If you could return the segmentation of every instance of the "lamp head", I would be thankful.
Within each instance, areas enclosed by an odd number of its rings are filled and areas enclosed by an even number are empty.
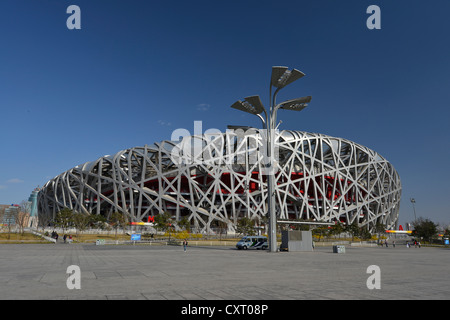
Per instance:
[[[278,105],[278,108],[284,109],[288,110],[299,111],[303,110],[308,104],[311,100],[312,98],[311,96],[307,96],[305,97],[299,98],[286,101]]]
[[[259,96],[255,95],[257,96],[251,96],[244,99],[244,101],[239,100],[232,105],[231,107],[236,109],[242,111],[256,115],[257,115],[261,113],[266,110],[265,109],[261,101]]]
[[[304,73],[296,69],[290,70],[289,71],[287,67],[281,66],[273,66],[272,69],[271,81],[271,85],[280,89],[293,82],[299,79],[305,75]]]

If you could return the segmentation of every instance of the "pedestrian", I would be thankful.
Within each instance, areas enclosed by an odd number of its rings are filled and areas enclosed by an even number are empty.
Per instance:
[[[395,239],[392,244],[393,246],[394,249],[395,247]]]
[[[184,239],[183,244],[184,252],[186,252],[188,243],[186,239]]]
[[[65,233],[63,237],[64,243],[66,243],[67,236]]]
[[[385,242],[385,246],[388,247],[388,243],[386,238]]]

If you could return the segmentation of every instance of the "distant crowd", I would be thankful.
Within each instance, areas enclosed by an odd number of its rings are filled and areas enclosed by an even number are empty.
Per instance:
[[[420,241],[413,240],[413,244],[410,243],[410,241],[407,241],[406,243],[406,247],[409,248],[413,245],[414,245],[415,248],[420,248],[421,246],[421,245]],[[387,247],[388,247],[388,242],[389,241],[385,240],[383,245]],[[392,246],[395,248],[396,245],[395,240],[392,242]]]
[[[70,235],[64,234],[63,239],[64,243],[68,243],[67,242],[71,243],[73,241],[72,236],[73,235]],[[59,235],[56,231],[53,231],[51,234],[51,238],[56,239],[54,240],[58,241]]]

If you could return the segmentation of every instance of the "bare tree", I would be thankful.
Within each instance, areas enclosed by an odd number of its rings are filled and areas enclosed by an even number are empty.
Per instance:
[[[51,220],[50,216],[47,214],[39,212],[38,215],[38,227],[39,225],[42,229],[42,233],[46,232],[45,231],[45,229],[49,224]]]
[[[0,206],[0,221],[3,221],[3,219],[5,211],[6,208],[4,206]]]
[[[16,219],[16,225],[19,227],[21,235],[23,235],[25,227],[26,227],[29,221],[31,209],[31,202],[24,200],[20,203],[20,204]]]

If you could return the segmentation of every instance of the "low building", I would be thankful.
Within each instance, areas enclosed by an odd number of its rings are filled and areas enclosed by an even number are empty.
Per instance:
[[[13,205],[15,204],[12,205],[5,208],[2,220],[2,225],[5,226],[15,226],[17,222],[17,220],[19,216],[20,210],[20,206],[18,205]]]

